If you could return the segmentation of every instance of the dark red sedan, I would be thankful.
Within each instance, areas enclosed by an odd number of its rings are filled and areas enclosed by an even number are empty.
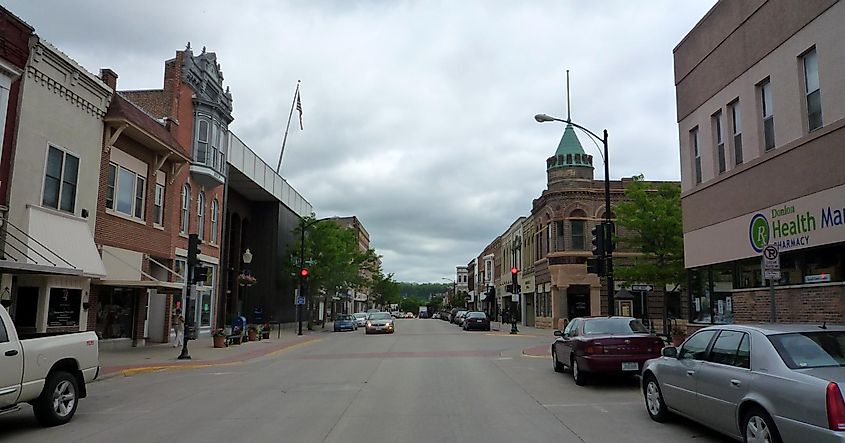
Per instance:
[[[558,337],[552,345],[551,349],[554,368],[555,372],[571,371],[576,384],[584,385],[591,373],[618,374],[639,374],[646,360],[660,357],[664,341],[651,333],[638,319],[629,317],[587,317],[572,319],[563,331],[555,331],[554,335]]]
[[[489,331],[491,330],[490,320],[487,316],[485,312],[475,311],[471,311],[466,314],[463,323],[462,328],[466,331],[474,329]]]

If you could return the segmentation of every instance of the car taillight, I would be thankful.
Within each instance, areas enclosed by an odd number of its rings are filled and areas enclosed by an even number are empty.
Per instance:
[[[836,431],[845,431],[845,400],[843,397],[838,385],[832,381],[827,387],[826,397],[826,401],[828,420],[830,429]]]
[[[586,354],[600,354],[604,352],[604,348],[599,344],[591,344],[593,345],[588,345],[585,350]]]

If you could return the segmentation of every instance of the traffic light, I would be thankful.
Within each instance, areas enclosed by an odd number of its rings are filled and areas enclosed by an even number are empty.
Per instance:
[[[197,266],[193,270],[193,284],[201,282],[206,282],[209,271],[209,267]]]
[[[612,253],[615,248],[613,237],[615,233],[615,226],[614,222],[606,222],[602,224],[604,225],[605,238],[604,247],[606,253]]]
[[[605,240],[606,236],[605,234],[604,223],[595,225],[591,231],[592,237],[592,243],[593,247],[592,250],[593,255],[598,256],[605,256]]]
[[[300,276],[306,280],[309,274],[309,270],[306,268],[301,268],[300,272]]]
[[[190,234],[188,239],[188,243],[187,262],[188,267],[194,267],[199,263],[198,256],[202,251],[198,248],[202,243],[199,239],[198,234]]]
[[[598,257],[593,258],[587,258],[587,273],[594,274],[600,277],[605,276],[605,259]]]
[[[518,272],[519,272],[518,268],[514,266],[511,270],[512,278],[512,288],[511,293],[516,293],[516,289],[518,285],[517,281],[518,279]]]

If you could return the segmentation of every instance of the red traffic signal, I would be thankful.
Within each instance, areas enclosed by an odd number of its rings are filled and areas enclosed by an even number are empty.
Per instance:
[[[302,268],[300,271],[300,276],[304,278],[309,276],[309,270],[306,268]]]
[[[511,270],[512,275],[516,275],[518,273],[518,269],[515,267],[514,266]]]

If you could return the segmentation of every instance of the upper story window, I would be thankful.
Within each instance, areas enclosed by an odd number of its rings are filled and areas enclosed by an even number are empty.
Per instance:
[[[153,220],[155,225],[159,226],[163,225],[164,194],[165,190],[164,185],[156,183],[155,187],[154,204],[154,213]]]
[[[804,81],[806,100],[808,124],[808,130],[812,131],[822,127],[822,114],[817,57],[817,53],[815,47],[802,56],[804,73]]]
[[[67,152],[53,146],[49,146],[45,174],[42,199],[42,205],[48,207],[71,213],[75,212],[75,202],[79,168],[79,158]]]
[[[112,161],[108,167],[108,171],[106,199],[106,208],[122,214],[142,220],[144,219],[145,200],[146,192],[146,178],[141,174],[135,172]]]
[[[212,200],[211,209],[211,224],[210,241],[213,245],[217,243],[218,229],[218,218],[219,204],[216,198]]]
[[[564,221],[555,221],[555,231],[556,235],[555,248],[556,251],[563,251],[567,248],[565,248],[564,225]]]
[[[217,171],[222,171],[224,164],[224,154],[226,147],[226,129],[224,125],[217,121],[205,115],[197,115],[196,120],[197,133],[196,136],[194,162],[208,166]]]
[[[729,108],[731,116],[731,122],[733,137],[733,144],[735,165],[739,165],[743,163],[742,139],[741,110],[739,101],[737,100],[730,104]]]
[[[698,143],[698,127],[694,127],[690,132],[690,143],[692,151],[693,163],[694,174],[695,178],[695,184],[699,184],[702,182],[701,159],[700,151]]]
[[[585,212],[580,209],[575,209],[569,216],[574,219],[570,221],[570,226],[571,244],[573,250],[586,250],[585,233],[585,220],[587,216]]]
[[[716,147],[718,166],[718,171],[720,174],[726,172],[726,158],[724,136],[723,114],[721,110],[712,116],[714,133],[714,138]]]
[[[180,234],[187,234],[189,227],[189,211],[191,195],[191,190],[190,186],[186,183],[182,189],[181,201],[180,220]]]
[[[205,223],[205,196],[203,192],[199,192],[197,200],[197,230],[198,238],[202,241],[205,237],[205,229],[204,231]]]
[[[771,85],[770,80],[768,78],[758,85],[758,89],[761,102],[762,118],[763,126],[764,146],[765,152],[775,148],[774,120],[773,119],[773,107]]]

